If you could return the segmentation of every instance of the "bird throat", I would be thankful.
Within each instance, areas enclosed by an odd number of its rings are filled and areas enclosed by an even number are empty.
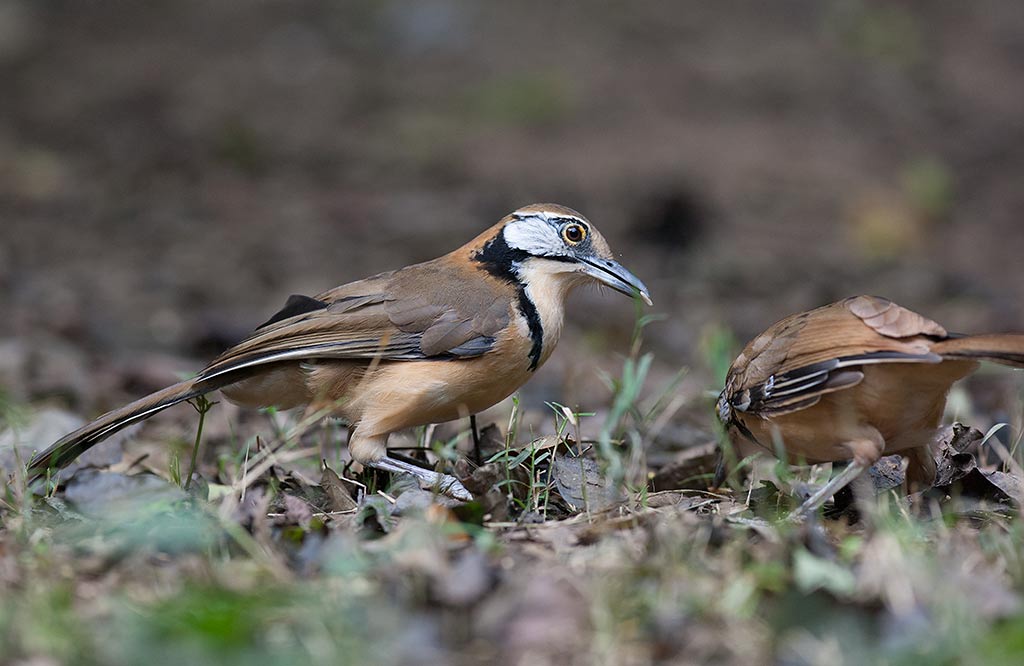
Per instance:
[[[529,355],[531,373],[539,367],[544,352],[544,330],[539,311],[529,294],[527,286],[522,277],[519,268],[530,255],[526,252],[509,246],[501,231],[494,238],[487,242],[483,249],[475,254],[473,258],[489,273],[515,287],[517,296],[517,307],[527,324],[531,340],[531,349]]]

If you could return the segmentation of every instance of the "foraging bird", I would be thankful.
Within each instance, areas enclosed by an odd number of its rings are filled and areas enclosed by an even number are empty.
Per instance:
[[[386,446],[390,433],[409,427],[452,420],[490,407],[513,393],[545,362],[555,348],[562,330],[566,297],[574,287],[592,280],[652,304],[645,284],[615,260],[606,241],[588,220],[568,207],[538,203],[517,210],[467,244],[443,257],[334,288],[314,297],[292,296],[282,309],[247,338],[212,361],[196,376],[108,413],[59,440],[30,461],[29,474],[37,479],[49,469],[62,467],[110,434],[168,407],[218,389],[231,401],[244,406],[326,410],[354,427],[348,444],[353,460],[389,472],[407,472],[455,497],[466,500],[471,496],[456,479],[387,456]]]
[[[734,445],[743,453],[761,449],[776,454],[775,442],[780,442],[791,462],[820,463],[852,460],[852,464],[806,501],[800,512],[811,512],[883,456],[899,452],[910,458],[906,477],[913,482],[932,483],[936,467],[928,446],[935,440],[951,384],[973,372],[981,359],[1024,369],[1024,334],[951,336],[942,326],[881,297],[858,296],[782,319],[750,342],[731,365],[716,410]]]

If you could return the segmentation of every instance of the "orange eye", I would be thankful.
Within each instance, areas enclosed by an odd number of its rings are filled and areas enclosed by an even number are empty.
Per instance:
[[[587,233],[586,229],[582,225],[576,224],[569,224],[562,228],[562,236],[565,241],[571,245],[575,245],[580,243],[586,239]]]

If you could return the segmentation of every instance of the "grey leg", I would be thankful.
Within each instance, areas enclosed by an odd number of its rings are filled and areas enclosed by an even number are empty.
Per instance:
[[[423,485],[455,499],[463,501],[469,501],[473,499],[472,494],[455,478],[386,456],[368,464],[372,467],[394,473],[404,473],[413,475],[420,480]]]
[[[837,492],[855,479],[867,469],[868,465],[853,460],[849,466],[817,491],[789,516],[790,519],[799,519],[816,512],[825,502]]]

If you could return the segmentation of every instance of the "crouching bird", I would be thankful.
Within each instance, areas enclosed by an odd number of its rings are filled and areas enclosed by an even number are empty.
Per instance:
[[[973,372],[981,359],[1024,369],[1024,334],[950,335],[941,325],[881,297],[857,296],[782,319],[750,342],[733,362],[717,404],[718,415],[736,449],[745,454],[759,449],[775,454],[779,443],[791,462],[815,463],[852,461],[850,465],[805,502],[799,513],[810,513],[883,456],[899,452],[908,457],[907,480],[930,485],[936,472],[929,445],[935,441],[951,384]]]
[[[424,483],[462,500],[471,496],[456,479],[387,456],[388,435],[407,427],[448,421],[486,409],[512,394],[547,360],[557,344],[563,325],[566,296],[575,287],[592,280],[652,304],[645,284],[615,260],[606,241],[587,219],[567,207],[540,203],[517,210],[467,244],[443,257],[334,288],[314,297],[292,296],[282,309],[247,338],[212,361],[198,375],[108,413],[62,438],[30,461],[28,474],[34,479],[69,462],[112,433],[168,407],[218,389],[231,401],[243,406],[324,410],[353,426],[348,448],[354,461],[386,471],[413,474]]]

